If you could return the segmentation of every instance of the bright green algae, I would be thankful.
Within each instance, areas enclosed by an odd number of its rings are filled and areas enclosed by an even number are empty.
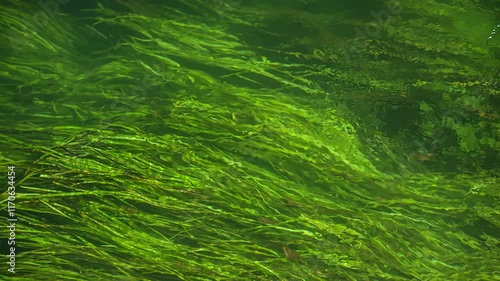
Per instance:
[[[476,30],[488,24],[485,9],[458,0],[450,4],[416,1],[402,1],[403,11],[381,27],[380,35],[355,40],[354,28],[364,28],[362,16],[349,17],[333,9],[321,9],[323,1],[290,1],[277,4],[192,1],[188,4],[174,1],[168,5],[107,1],[77,16],[64,9],[43,26],[34,16],[40,8],[13,1],[0,9],[1,38],[0,85],[2,90],[1,161],[17,167],[18,248],[16,275],[19,280],[234,280],[494,280],[500,276],[499,257],[500,222],[498,168],[499,143],[498,90],[498,44],[493,39],[487,46]],[[413,119],[406,125],[397,125],[398,112]]]

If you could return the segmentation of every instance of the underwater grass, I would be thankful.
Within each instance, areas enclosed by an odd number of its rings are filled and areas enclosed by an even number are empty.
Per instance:
[[[57,20],[64,24],[49,28],[46,36],[31,38],[45,49],[24,49],[21,56],[5,55],[0,67],[7,105],[0,134],[4,146],[1,157],[24,172],[18,183],[19,243],[22,250],[18,257],[18,280],[90,280],[104,278],[119,280],[490,280],[498,275],[499,238],[498,181],[489,171],[475,174],[416,172],[396,157],[402,153],[386,137],[384,146],[368,149],[361,136],[365,129],[356,124],[347,108],[324,100],[333,97],[312,78],[322,75],[323,66],[306,63],[284,63],[263,57],[219,24],[211,24],[180,8],[156,6],[164,18],[147,15],[151,10],[112,10],[104,4],[92,11],[93,25],[77,27],[62,14]],[[109,47],[87,54],[67,42],[67,35],[78,43],[80,32],[98,37],[109,36]],[[29,23],[25,10],[2,8],[3,18],[16,32]],[[409,173],[386,173],[385,168],[391,165],[406,168]],[[339,77],[350,77],[339,68]],[[51,52],[64,47],[64,53]],[[1,201],[6,205],[6,192]],[[367,76],[375,74],[365,69]]]

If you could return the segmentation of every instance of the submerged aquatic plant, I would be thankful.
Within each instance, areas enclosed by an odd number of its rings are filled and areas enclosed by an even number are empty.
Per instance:
[[[157,3],[108,0],[83,14],[58,14],[51,25],[34,35],[29,32],[34,20],[29,15],[38,8],[14,0],[0,8],[2,26],[7,32],[1,34],[0,84],[4,106],[0,136],[4,146],[0,157],[18,168],[20,176],[16,187],[19,217],[19,280],[91,280],[105,278],[116,280],[464,280],[493,280],[499,269],[498,254],[500,219],[498,205],[498,166],[486,158],[485,148],[498,153],[497,136],[498,119],[480,117],[479,112],[494,112],[496,91],[494,78],[482,74],[495,71],[495,66],[475,61],[492,53],[463,36],[467,33],[459,20],[464,1],[446,4],[406,1],[403,14],[384,27],[386,36],[363,41],[359,50],[338,48],[358,41],[344,33],[359,25],[359,21],[336,12],[318,11],[324,1],[290,1],[287,11],[277,15],[272,4],[241,4],[222,18],[207,1]],[[456,134],[456,141],[442,142],[418,156],[409,145],[432,138],[441,127]],[[394,134],[388,127],[396,105],[416,117]],[[442,158],[473,161],[473,165],[452,172]],[[334,34],[325,30],[318,18],[327,19],[341,30]],[[22,38],[26,44],[16,51],[6,38]],[[438,13],[443,14],[442,24],[427,24]],[[433,161],[412,161],[412,157],[433,155]],[[444,38],[442,42],[428,35],[430,30]],[[441,113],[471,111],[474,118],[467,115]],[[315,36],[329,36],[329,46]],[[467,6],[481,15],[482,7]],[[478,86],[482,94],[471,93]]]

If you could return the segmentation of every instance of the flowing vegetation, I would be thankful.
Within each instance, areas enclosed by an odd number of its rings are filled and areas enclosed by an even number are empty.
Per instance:
[[[456,0],[447,2],[407,0],[399,2],[398,13],[377,22],[372,14],[387,9],[385,1],[376,1],[363,8],[345,1],[335,4],[322,0],[282,1],[147,1],[105,0],[77,10],[61,4],[58,14],[46,16],[38,5],[12,0],[0,6],[0,78],[2,163],[16,166],[17,257],[16,280],[270,280],[495,280],[500,278],[500,180],[500,94],[498,84],[500,37],[485,42],[499,12],[485,3]],[[8,193],[2,193],[0,202],[6,207]],[[6,265],[0,275],[9,275]]]

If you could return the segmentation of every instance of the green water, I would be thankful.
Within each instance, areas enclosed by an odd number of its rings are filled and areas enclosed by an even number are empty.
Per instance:
[[[18,0],[4,0],[0,6],[0,117],[1,161],[5,184],[2,193],[1,280],[486,280],[500,280],[500,183],[500,94],[498,84],[500,38],[492,33],[498,22],[499,2],[375,1],[158,1],[42,1],[31,5]]]

